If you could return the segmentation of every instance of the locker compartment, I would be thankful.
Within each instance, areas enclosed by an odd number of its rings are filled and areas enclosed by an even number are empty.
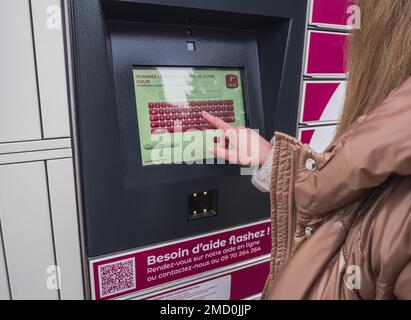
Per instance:
[[[309,31],[307,45],[306,53],[305,74],[308,76],[312,76],[335,77],[342,78],[346,77],[346,72],[347,72],[345,55],[347,42],[348,38],[348,34],[331,32],[317,31]]]
[[[305,81],[303,85],[303,89],[301,103],[302,103],[300,111],[300,123],[323,122],[335,122],[339,121],[344,106],[346,91],[346,86],[348,84],[344,81]]]
[[[53,160],[47,161],[47,168],[48,184],[50,192],[50,203],[53,225],[54,239],[56,254],[56,260],[62,272],[60,287],[60,297],[62,300],[83,299],[83,283],[79,237],[76,201],[76,195],[73,166],[73,160],[70,158],[66,159]]]
[[[49,203],[46,171],[44,162],[29,163],[0,166],[0,216],[6,261],[12,299],[46,299],[55,300],[59,298],[58,291],[47,285],[53,284],[53,268],[57,264],[55,259]]]
[[[31,23],[29,1],[27,0],[22,0],[18,1],[0,1],[0,11],[2,14],[0,21],[0,41],[2,44],[0,52],[0,142],[10,142],[41,139],[42,135],[38,101],[36,75]]]
[[[314,127],[308,128],[300,128],[298,136],[302,143],[307,144],[317,152],[322,152],[329,146],[333,139],[335,135],[336,131],[336,126],[335,125],[331,126]]]
[[[347,13],[347,9],[353,4],[353,0],[311,0],[310,15],[310,24],[319,25],[323,25],[349,28],[349,23],[348,19],[350,13]]]
[[[63,35],[61,20],[61,5],[60,0],[44,0],[40,1],[32,1],[33,31],[35,44],[40,98],[43,130],[45,139],[65,137],[70,136],[70,130],[67,89],[65,63],[65,59]]]

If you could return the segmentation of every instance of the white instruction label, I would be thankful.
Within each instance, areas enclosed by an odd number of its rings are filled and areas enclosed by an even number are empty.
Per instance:
[[[211,280],[181,289],[170,292],[151,298],[150,300],[230,300],[231,284],[231,276],[229,275],[220,278]]]

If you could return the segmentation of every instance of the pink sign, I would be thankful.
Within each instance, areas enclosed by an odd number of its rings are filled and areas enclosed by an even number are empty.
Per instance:
[[[344,106],[346,87],[346,82],[326,81],[328,82],[304,82],[304,92],[301,122],[315,122],[334,121],[338,121],[342,112]]]
[[[345,51],[348,35],[343,33],[322,32],[316,31],[309,31],[308,56],[306,64],[306,74],[320,75],[323,74],[338,74],[344,75],[347,71],[346,66]]]
[[[312,0],[312,8],[311,23],[316,24],[326,24],[342,26],[348,26],[349,13],[347,13],[347,9],[356,1],[352,0]]]
[[[151,300],[185,300],[189,299],[202,300],[214,300],[223,297],[227,300],[239,300],[251,297],[262,293],[266,281],[270,270],[270,263],[268,261],[263,263],[258,264],[242,269],[234,271],[230,273],[223,273],[216,277],[209,278],[203,281],[197,282],[175,288],[175,289],[162,292],[154,296],[151,296],[144,299]],[[220,279],[223,280],[222,285],[218,286],[219,283],[215,281]],[[223,285],[227,282],[228,288]]]
[[[303,144],[307,144],[309,145],[311,141],[315,131],[315,129],[306,129],[301,132],[301,134],[300,139]]]
[[[95,299],[109,299],[133,293],[163,284],[251,259],[264,255],[269,254],[271,249],[270,222],[263,222],[221,232],[144,249],[117,256],[94,260],[89,263],[92,271],[92,279]]]

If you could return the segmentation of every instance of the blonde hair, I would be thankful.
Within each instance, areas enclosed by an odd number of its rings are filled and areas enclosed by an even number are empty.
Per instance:
[[[346,101],[340,124],[337,131],[336,138],[343,134],[361,116],[367,114],[384,101],[387,96],[411,75],[411,0],[358,0],[358,4],[361,11],[361,28],[354,31],[349,44],[348,65],[349,75]]]

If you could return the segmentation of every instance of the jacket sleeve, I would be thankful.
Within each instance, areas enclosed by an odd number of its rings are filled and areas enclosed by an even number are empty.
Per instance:
[[[397,299],[404,300],[411,300],[411,261],[404,269],[400,274],[396,281],[394,289],[394,295]]]
[[[274,152],[274,147],[273,147],[267,159],[264,163],[260,168],[256,167],[253,172],[251,180],[252,184],[258,189],[262,192],[268,193],[270,190],[271,180],[270,182]],[[270,143],[274,145],[275,143],[275,136],[274,136],[271,141]]]
[[[338,139],[322,154],[318,154],[305,145],[300,147],[296,158],[298,162],[295,185],[295,202],[299,212],[315,216],[320,216],[347,205],[360,197],[368,190],[383,183],[391,175],[411,175],[411,77],[400,88],[390,94],[383,104],[366,116],[361,117],[352,127],[349,131]],[[315,160],[314,168],[309,168],[306,160]],[[285,135],[277,134],[277,140]]]

